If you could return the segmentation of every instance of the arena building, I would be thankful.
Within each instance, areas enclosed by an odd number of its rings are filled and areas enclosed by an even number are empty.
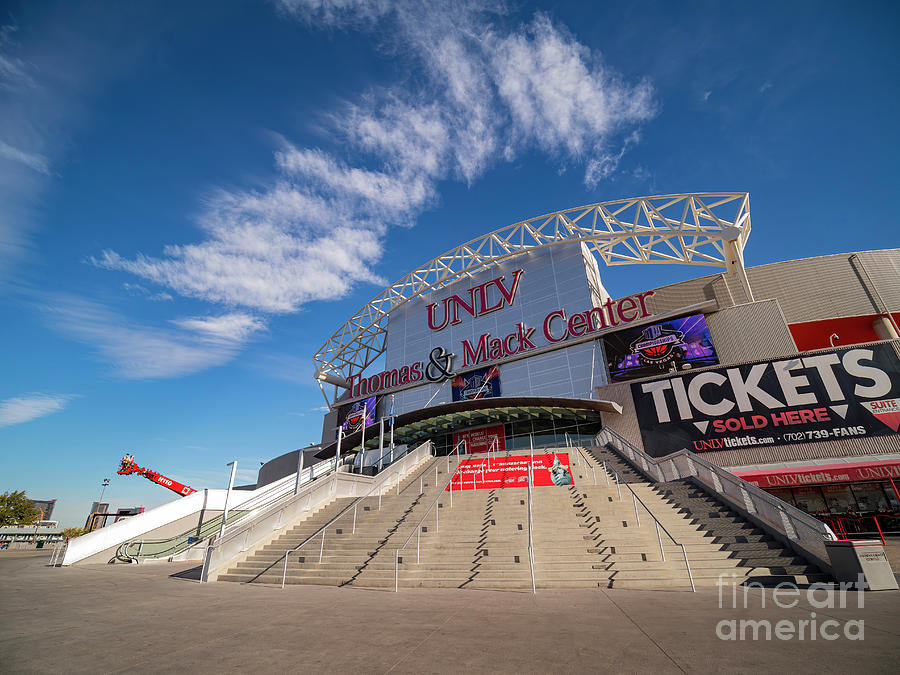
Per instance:
[[[337,458],[361,471],[390,463],[404,447],[430,439],[441,454],[463,442],[468,452],[568,445],[571,439],[592,438],[605,426],[657,458],[687,448],[846,532],[899,528],[900,502],[896,479],[900,477],[900,249],[844,253],[745,268],[742,255],[750,233],[749,195],[744,192],[643,197],[561,211],[508,226],[461,245],[414,270],[381,293],[340,327],[315,355],[316,377],[331,410],[325,417],[318,459]],[[712,274],[614,299],[602,284],[598,260],[608,265],[683,264],[719,268]]]

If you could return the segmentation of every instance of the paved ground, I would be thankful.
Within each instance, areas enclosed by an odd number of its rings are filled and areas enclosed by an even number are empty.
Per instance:
[[[477,671],[512,672],[775,672],[895,672],[900,650],[900,592],[868,592],[860,609],[856,592],[847,593],[845,609],[813,608],[804,594],[796,608],[777,608],[769,591],[751,590],[745,608],[742,588],[734,602],[729,588],[720,600],[715,588],[700,592],[603,590],[526,593],[465,590],[406,590],[396,594],[384,591],[319,587],[277,587],[196,583],[187,565],[45,567],[47,556],[0,555],[0,672],[193,672],[254,671],[417,673]],[[738,638],[741,619],[785,621],[796,631],[792,640],[753,638],[753,630],[745,630],[745,640],[722,641],[716,636],[718,622],[735,619]],[[819,629],[828,618],[839,622],[825,628],[840,633],[838,640],[810,639],[807,623],[803,641],[798,640],[799,620],[811,621],[811,611]],[[858,632],[861,619],[863,641],[847,640],[843,630]],[[818,591],[819,603],[837,597]]]

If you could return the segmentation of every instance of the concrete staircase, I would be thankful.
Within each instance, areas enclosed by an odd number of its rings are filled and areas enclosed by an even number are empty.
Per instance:
[[[286,583],[337,585],[368,585],[362,582],[381,566],[384,551],[390,549],[390,578],[393,585],[393,552],[407,537],[437,494],[436,478],[443,485],[449,479],[447,458],[436,458],[424,463],[400,483],[399,492],[392,489],[381,495],[372,495],[357,503],[355,523],[353,508],[326,529],[324,543],[317,537],[289,556]],[[354,502],[354,497],[335,500],[248,554],[225,574],[219,577],[219,581],[230,581],[280,584],[284,573],[284,553],[296,547],[327,524]],[[455,471],[458,461],[455,457],[450,462],[450,472]],[[320,548],[323,559],[319,563]]]
[[[817,571],[688,483],[653,485],[614,454],[602,448],[590,448],[583,453],[563,448],[569,454],[574,486],[533,488],[534,583],[537,588],[691,588],[681,547],[683,543],[696,586],[754,581],[791,580],[801,584],[821,578]],[[449,479],[446,457],[427,462],[402,483],[399,493],[372,497],[357,506],[356,532],[352,533],[352,510],[327,529],[320,564],[318,537],[288,559],[286,583],[394,587],[395,553],[412,536],[399,555],[399,586],[530,590],[532,585],[528,546],[528,488],[454,491],[452,509],[448,492],[442,491],[417,537],[416,526]],[[284,554],[325,525],[354,500],[337,500],[250,554],[219,580],[281,584]],[[647,508],[678,543],[657,528]],[[452,458],[449,471],[454,472],[458,461]],[[622,484],[616,486],[614,470]]]

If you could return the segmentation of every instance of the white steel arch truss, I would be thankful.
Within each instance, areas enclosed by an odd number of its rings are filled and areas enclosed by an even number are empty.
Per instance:
[[[384,352],[389,314],[407,301],[437,291],[459,280],[490,268],[508,259],[537,249],[565,243],[584,242],[608,265],[639,264],[681,264],[723,267],[737,274],[750,300],[752,296],[744,270],[742,253],[751,229],[748,193],[692,193],[641,197],[600,203],[547,214],[504,227],[465,243],[437,257],[404,276],[364,306],[342,325],[313,356],[318,380],[334,382],[362,372]]]

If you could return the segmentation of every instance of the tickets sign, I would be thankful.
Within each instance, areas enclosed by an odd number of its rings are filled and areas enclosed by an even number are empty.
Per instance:
[[[697,452],[842,439],[850,437],[895,434],[900,426],[900,362],[891,344],[882,343],[799,356],[787,359],[712,369],[688,375],[632,384],[631,389],[646,451],[654,456],[662,456],[685,448]]]

